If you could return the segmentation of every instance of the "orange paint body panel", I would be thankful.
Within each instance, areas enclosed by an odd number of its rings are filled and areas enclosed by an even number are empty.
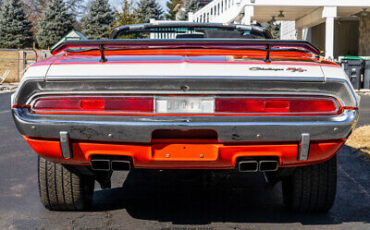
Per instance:
[[[236,162],[239,157],[279,157],[279,167],[290,167],[306,165],[323,162],[333,157],[345,142],[345,140],[318,142],[311,143],[308,161],[297,161],[298,144],[291,143],[287,144],[275,144],[271,143],[259,144],[250,144],[234,145],[214,143],[169,143],[139,144],[96,143],[80,142],[72,144],[73,155],[73,159],[63,159],[59,141],[53,140],[41,140],[24,137],[31,147],[41,156],[51,161],[59,163],[77,165],[90,165],[90,160],[92,155],[126,156],[132,158],[133,162],[135,168],[160,169],[231,169],[235,168]]]

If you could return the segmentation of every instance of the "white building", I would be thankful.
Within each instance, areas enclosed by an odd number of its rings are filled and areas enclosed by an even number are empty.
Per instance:
[[[210,22],[233,23],[251,24],[253,21],[262,22],[270,21],[273,17],[278,21],[282,21],[281,30],[281,39],[305,39],[310,41],[320,48],[325,51],[325,56],[329,58],[334,58],[345,55],[370,55],[370,0],[214,0],[198,11],[194,13],[189,13],[189,20],[196,22]]]

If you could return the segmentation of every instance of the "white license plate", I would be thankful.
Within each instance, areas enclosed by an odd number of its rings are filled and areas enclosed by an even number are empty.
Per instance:
[[[214,113],[215,109],[215,102],[214,98],[208,97],[158,97],[155,101],[155,109],[156,113]]]

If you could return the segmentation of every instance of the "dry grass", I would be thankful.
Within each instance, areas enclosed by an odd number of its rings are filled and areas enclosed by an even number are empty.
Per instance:
[[[6,82],[17,82],[20,80],[18,76],[19,73],[21,75],[22,71],[25,71],[20,67],[18,70],[18,58],[22,58],[24,57],[20,57],[17,50],[0,50],[0,77],[2,77],[5,71],[9,70],[10,72],[5,81]],[[30,51],[27,51],[26,59],[29,60],[34,60],[35,56],[34,52]]]
[[[355,129],[345,144],[357,150],[362,152],[367,155],[367,158],[370,158],[370,125],[365,125],[367,126],[358,127],[360,128]]]
[[[1,78],[6,70],[7,70],[11,71],[10,72],[5,81],[6,82],[14,82],[18,80],[18,75],[17,77],[18,71],[17,60],[14,60],[18,58],[18,52],[12,51],[0,51],[0,76]]]

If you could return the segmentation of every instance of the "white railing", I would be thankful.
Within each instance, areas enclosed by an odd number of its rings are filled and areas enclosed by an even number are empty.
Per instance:
[[[191,34],[196,32],[194,31],[186,31],[184,32],[171,32],[173,33],[167,32],[162,32],[150,33],[150,39],[176,39],[177,37],[177,35],[186,33],[187,34]],[[168,21],[162,20],[150,19],[150,23],[154,23],[152,24],[159,23],[169,23],[167,22],[176,23],[183,23],[183,21]]]
[[[216,22],[229,23],[234,21],[236,17],[240,14],[243,9],[242,2],[242,0],[214,0],[208,4],[204,7],[192,15],[192,21],[195,22]]]
[[[150,39],[176,39],[178,35],[188,34],[192,34],[196,32],[194,31],[188,31],[184,32],[180,32],[176,33],[177,32],[169,33],[170,32],[166,33],[160,33],[162,32],[154,33],[150,33]]]

